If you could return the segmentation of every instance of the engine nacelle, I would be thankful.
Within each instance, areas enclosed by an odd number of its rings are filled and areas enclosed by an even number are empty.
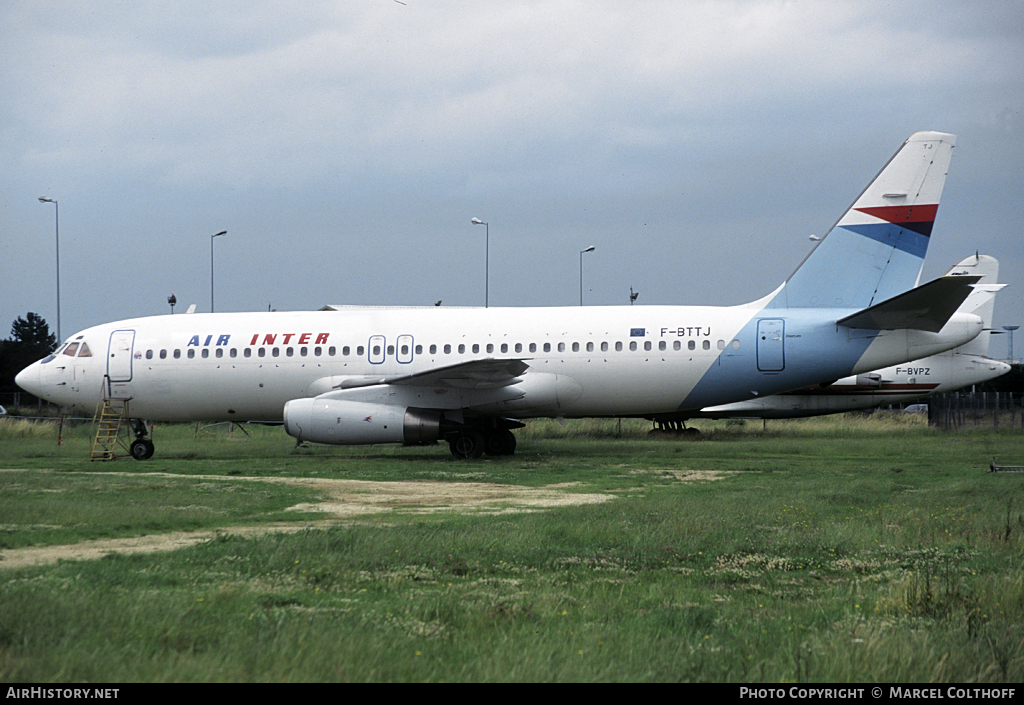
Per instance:
[[[316,398],[305,398],[289,401],[284,408],[284,420],[286,433],[302,441],[342,445],[389,443],[413,443],[435,441],[441,437],[442,415],[439,411],[401,407],[392,405]]]

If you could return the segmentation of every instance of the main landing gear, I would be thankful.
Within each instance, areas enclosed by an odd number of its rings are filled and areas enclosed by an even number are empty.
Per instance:
[[[516,446],[516,439],[511,430],[503,428],[484,429],[480,430],[471,428],[455,431],[446,435],[452,455],[459,459],[475,459],[481,457],[485,453],[490,456],[513,456]]]
[[[147,460],[153,456],[155,449],[153,442],[147,436],[149,432],[145,421],[141,419],[131,419],[130,423],[136,439],[129,446],[129,451],[132,457],[136,460]]]
[[[687,427],[684,420],[662,419],[654,418],[655,427],[648,433],[657,434],[672,434],[686,438],[694,439],[700,436],[700,430],[692,427]]]

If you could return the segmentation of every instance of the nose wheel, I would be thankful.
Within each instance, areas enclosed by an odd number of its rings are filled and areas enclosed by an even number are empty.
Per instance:
[[[147,460],[153,456],[155,448],[153,442],[147,438],[138,438],[129,445],[129,451],[132,457],[136,460]]]
[[[136,460],[147,460],[153,456],[155,448],[151,439],[147,437],[149,431],[147,423],[143,420],[134,418],[129,420],[136,438],[129,446],[129,454]]]

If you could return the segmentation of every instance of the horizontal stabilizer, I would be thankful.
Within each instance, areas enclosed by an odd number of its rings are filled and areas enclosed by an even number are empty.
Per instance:
[[[974,284],[980,280],[980,276],[944,276],[839,320],[837,324],[850,328],[880,330],[912,329],[938,333],[971,293]]]

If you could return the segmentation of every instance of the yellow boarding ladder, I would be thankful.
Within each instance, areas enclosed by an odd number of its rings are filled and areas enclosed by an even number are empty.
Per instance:
[[[116,460],[115,448],[119,442],[125,447],[124,441],[121,441],[122,430],[128,418],[128,400],[105,397],[100,403],[96,412],[97,430],[92,446],[90,457],[91,461],[105,460]]]

